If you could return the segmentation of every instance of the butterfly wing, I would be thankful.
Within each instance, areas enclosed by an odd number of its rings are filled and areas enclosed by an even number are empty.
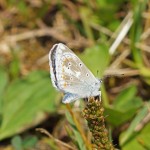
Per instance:
[[[99,80],[94,77],[94,76],[89,70],[83,63],[68,47],[61,43],[57,44],[55,44],[52,48],[49,55],[50,64],[50,68],[51,78],[53,84],[56,89],[61,91],[65,93],[74,94],[65,97],[69,97],[73,99],[82,98],[92,96],[92,90],[94,90],[98,91],[100,84]],[[97,84],[97,86],[94,85]]]

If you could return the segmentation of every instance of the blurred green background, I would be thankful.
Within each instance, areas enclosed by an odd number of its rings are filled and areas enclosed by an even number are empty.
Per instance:
[[[61,150],[77,149],[82,150],[86,149],[81,134],[77,129],[65,105],[61,103],[62,95],[53,88],[50,80],[48,54],[53,44],[61,42],[65,44],[76,53],[93,73],[96,76],[103,79],[101,90],[102,92],[102,102],[105,109],[106,123],[109,133],[111,139],[116,148],[124,150],[150,150],[150,144],[150,70],[150,1],[146,0],[97,0],[93,1],[85,0],[23,0],[1,0],[0,3],[0,94],[0,150],[22,150],[26,149],[51,150]],[[85,106],[84,101],[80,100],[75,103],[71,104],[72,110],[84,132],[90,142],[90,136],[87,125],[81,114],[81,112]],[[45,129],[50,133],[50,138],[40,132],[34,129],[41,128]]]

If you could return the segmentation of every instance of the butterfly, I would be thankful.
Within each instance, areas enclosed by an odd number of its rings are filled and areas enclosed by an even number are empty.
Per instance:
[[[70,50],[67,46],[61,43],[57,43],[59,44],[55,44],[51,49],[49,53],[49,62],[50,68],[51,80],[53,85],[57,90],[62,92],[65,94],[62,101],[64,103],[70,103],[78,99],[82,98],[86,98],[93,97],[101,95],[100,87],[101,83],[101,80],[97,79],[91,72],[84,64],[75,54],[74,52]]]

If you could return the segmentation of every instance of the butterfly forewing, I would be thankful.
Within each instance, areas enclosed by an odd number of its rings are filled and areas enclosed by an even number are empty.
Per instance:
[[[98,81],[85,65],[83,63],[68,47],[63,44],[59,43],[61,44],[55,44],[51,50],[49,55],[50,65],[50,69],[52,82],[56,89],[57,89],[66,93],[78,94],[80,98],[81,97],[85,97],[90,95],[90,91],[92,87],[92,85],[96,83]]]

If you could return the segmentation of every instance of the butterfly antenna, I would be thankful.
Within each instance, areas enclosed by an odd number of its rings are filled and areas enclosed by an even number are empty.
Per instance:
[[[103,78],[100,78],[99,81],[102,82]],[[99,70],[97,70],[97,77],[99,73]]]

